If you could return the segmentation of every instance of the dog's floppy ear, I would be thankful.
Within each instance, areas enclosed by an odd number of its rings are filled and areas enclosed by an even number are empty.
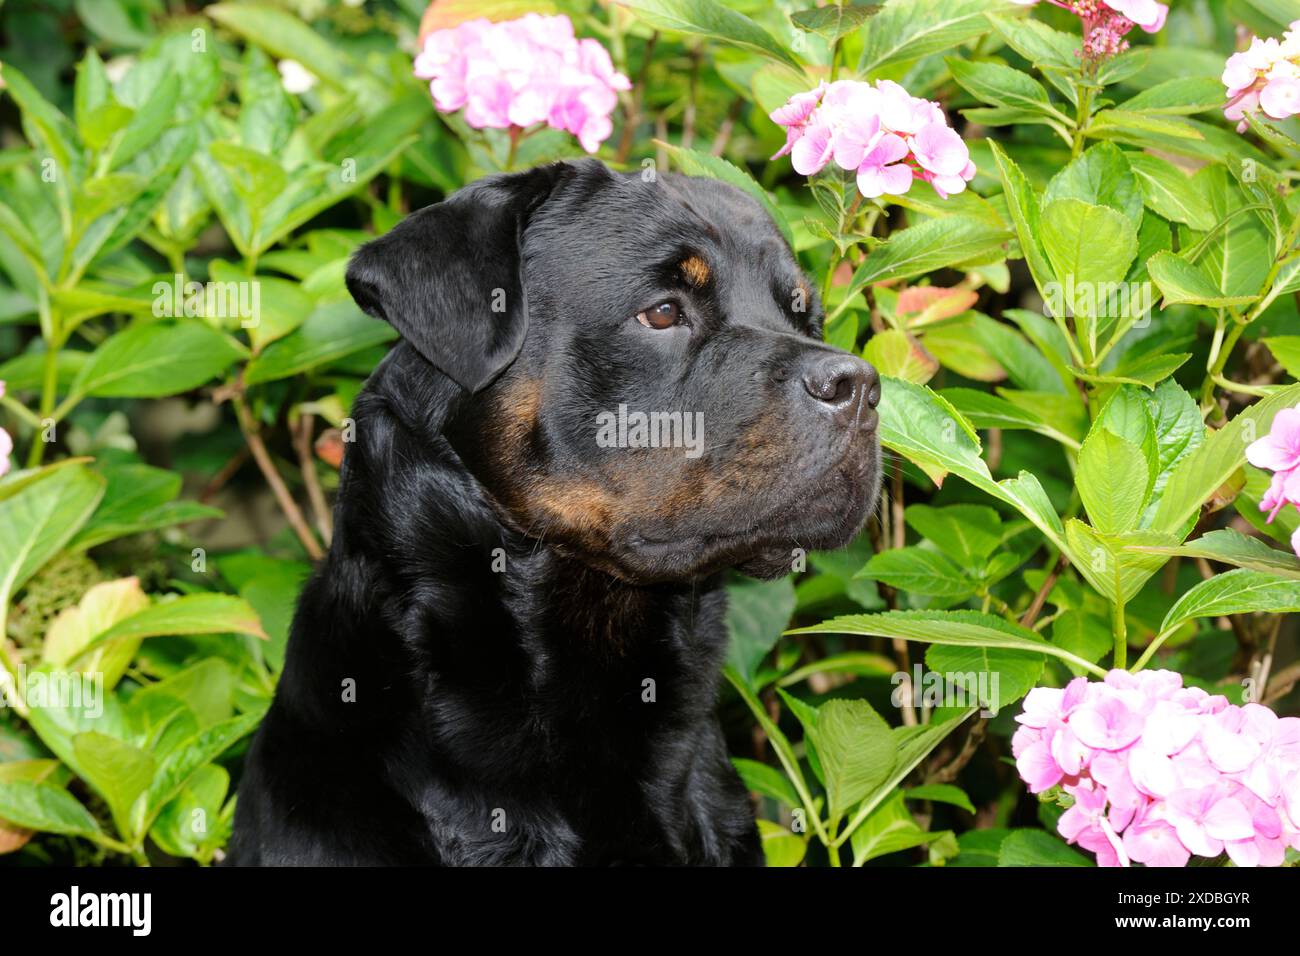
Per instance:
[[[487,178],[462,189],[444,201],[413,213],[384,235],[363,245],[352,257],[345,277],[350,294],[366,313],[389,322],[427,360],[471,393],[482,389],[513,361],[522,346],[529,320],[521,273],[519,243],[529,214],[571,170],[559,163],[521,173]]]

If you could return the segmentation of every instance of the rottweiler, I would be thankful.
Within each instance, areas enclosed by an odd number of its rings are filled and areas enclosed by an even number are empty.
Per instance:
[[[401,335],[354,402],[355,434],[343,461],[332,548],[302,591],[275,699],[246,756],[228,862],[243,865],[746,865],[764,861],[749,798],[727,754],[715,707],[726,646],[724,575],[732,569],[763,579],[789,573],[803,551],[841,547],[860,532],[879,489],[878,376],[869,363],[821,342],[821,304],[769,214],[746,192],[714,180],[645,171],[625,175],[589,159],[485,178],[414,214],[355,252],[345,278],[361,309],[392,324]]]

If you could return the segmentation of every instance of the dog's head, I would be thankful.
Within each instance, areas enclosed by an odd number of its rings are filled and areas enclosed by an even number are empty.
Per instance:
[[[468,392],[446,430],[455,449],[489,493],[505,520],[522,532],[632,582],[687,580],[731,566],[761,577],[788,572],[798,551],[843,546],[858,532],[876,499],[879,483],[876,373],[865,361],[821,343],[821,304],[763,207],[741,191],[713,180],[661,174],[648,181],[586,160],[481,180],[441,203],[418,211],[356,254],[347,273],[348,288],[364,310],[391,322],[424,358]]]

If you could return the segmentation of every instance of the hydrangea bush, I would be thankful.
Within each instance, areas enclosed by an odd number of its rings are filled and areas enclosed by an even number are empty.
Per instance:
[[[0,87],[17,119],[0,154],[0,850],[28,862],[219,861],[238,791],[239,756],[275,688],[294,599],[331,537],[329,498],[349,435],[351,403],[394,335],[355,309],[342,278],[356,244],[482,175],[591,154],[651,181],[667,169],[714,178],[750,193],[770,212],[818,288],[826,341],[865,356],[881,371],[885,495],[861,539],[840,553],[794,553],[785,579],[731,582],[729,658],[719,708],[772,865],[1293,865],[1300,856],[1300,666],[1292,612],[1300,608],[1300,46],[1300,1],[916,0],[837,6],[680,0],[543,3],[214,4],[195,14],[109,1],[122,14],[77,25],[37,6],[5,5]],[[85,685],[98,694],[48,697],[48,687]]]

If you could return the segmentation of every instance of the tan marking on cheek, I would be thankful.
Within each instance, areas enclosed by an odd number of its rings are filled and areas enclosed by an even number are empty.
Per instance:
[[[656,502],[655,510],[662,514],[680,516],[713,508],[720,503],[741,501],[779,478],[781,470],[787,463],[787,425],[782,417],[774,413],[767,413],[742,433],[714,459],[702,459]]]
[[[589,482],[569,483],[550,481],[542,484],[530,497],[529,503],[544,516],[560,527],[580,532],[588,532],[608,528],[615,512],[615,503],[604,489]]]
[[[538,422],[542,401],[542,385],[538,379],[523,379],[508,387],[493,403],[485,432],[485,441],[492,450],[492,457],[498,461],[506,464],[519,460],[526,453],[528,441]]]
[[[711,271],[709,265],[699,256],[693,255],[680,262],[680,269],[683,275],[692,286],[699,288],[705,285],[711,277]]]
[[[535,379],[525,379],[513,388],[509,394],[507,411],[510,416],[510,430],[517,441],[527,437],[537,425],[542,403],[542,383]]]

